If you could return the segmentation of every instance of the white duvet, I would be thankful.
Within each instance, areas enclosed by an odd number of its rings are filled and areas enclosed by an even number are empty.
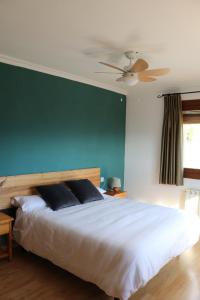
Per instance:
[[[29,213],[23,213],[18,208],[17,218],[15,223],[14,232],[17,242],[22,245],[25,249],[49,260],[64,269],[87,281],[94,283],[111,296],[126,300],[136,291],[143,286],[172,258],[180,254],[184,251],[192,246],[198,241],[200,233],[200,225],[199,218],[193,216],[191,217],[178,210],[155,205],[151,205],[126,199],[121,200],[109,197],[104,200],[93,202],[87,204],[75,206],[55,211],[46,208]]]

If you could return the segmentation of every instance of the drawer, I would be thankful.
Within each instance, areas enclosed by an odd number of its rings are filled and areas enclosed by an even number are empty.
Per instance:
[[[10,230],[10,224],[8,223],[4,223],[6,224],[1,224],[0,227],[0,235],[3,234],[8,234]]]

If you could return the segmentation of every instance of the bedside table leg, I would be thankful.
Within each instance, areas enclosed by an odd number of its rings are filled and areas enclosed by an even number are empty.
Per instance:
[[[12,230],[11,226],[12,226],[10,223],[10,228],[8,238],[8,253],[9,261],[13,260],[12,259]]]

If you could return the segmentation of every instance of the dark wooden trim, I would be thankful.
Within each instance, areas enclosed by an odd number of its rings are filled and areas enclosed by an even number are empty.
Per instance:
[[[195,99],[197,100],[183,100],[182,103],[182,111],[189,111],[196,110],[200,110],[200,99]]]
[[[184,168],[184,178],[196,179],[200,179],[200,169]]]
[[[197,100],[188,100],[182,101],[182,111],[193,111],[200,110],[200,99],[195,99]],[[183,114],[183,123],[186,124],[200,124],[200,114]],[[184,168],[184,178],[196,179],[200,179],[200,169]]]
[[[200,114],[183,114],[183,123],[186,124],[200,124]]]

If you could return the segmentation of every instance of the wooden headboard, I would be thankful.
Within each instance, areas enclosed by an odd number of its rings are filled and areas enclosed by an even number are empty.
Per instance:
[[[39,173],[22,175],[10,176],[0,177],[0,209],[8,208],[12,205],[10,204],[12,196],[23,195],[31,195],[37,193],[34,187],[38,185],[42,185],[62,182],[66,180],[75,179],[88,179],[96,186],[100,186],[100,168],[91,168],[87,169],[70,170],[58,172]]]

